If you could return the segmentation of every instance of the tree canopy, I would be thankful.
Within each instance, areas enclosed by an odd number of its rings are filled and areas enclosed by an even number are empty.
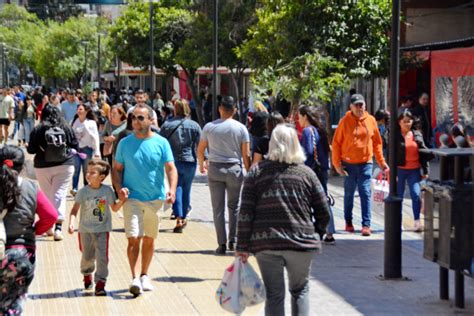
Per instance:
[[[386,74],[388,70],[390,16],[391,18],[390,1],[382,0],[373,0],[343,1],[319,0],[292,1],[286,0],[261,0],[261,6],[256,12],[258,22],[250,28],[250,39],[243,44],[238,50],[239,56],[248,62],[252,67],[257,69],[275,65],[279,61],[289,63],[295,58],[311,52],[317,49],[323,56],[332,56],[343,64],[348,75],[352,77]]]

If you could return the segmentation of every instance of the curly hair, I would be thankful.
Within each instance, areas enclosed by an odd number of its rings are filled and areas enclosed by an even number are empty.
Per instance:
[[[0,149],[0,210],[6,209],[10,211],[15,207],[20,195],[20,189],[18,185],[18,176],[23,167],[24,161],[24,152],[18,147],[10,145],[7,145]],[[8,165],[10,161],[12,164]]]

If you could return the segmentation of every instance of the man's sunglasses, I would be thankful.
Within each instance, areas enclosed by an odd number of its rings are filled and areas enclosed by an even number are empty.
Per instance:
[[[132,115],[131,118],[133,120],[137,120],[141,122],[142,122],[146,119],[145,116],[139,115],[138,116]]]

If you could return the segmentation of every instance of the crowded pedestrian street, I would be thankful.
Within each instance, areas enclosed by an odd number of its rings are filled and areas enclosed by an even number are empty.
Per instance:
[[[123,219],[120,212],[113,215],[113,229],[110,239],[110,278],[107,297],[95,297],[92,292],[84,290],[79,272],[80,254],[76,235],[66,235],[62,243],[53,242],[51,237],[38,238],[38,249],[36,277],[31,286],[25,315],[222,315],[226,314],[216,302],[215,293],[225,269],[233,260],[233,252],[223,256],[214,255],[215,239],[209,193],[206,176],[198,175],[194,181],[192,191],[192,208],[189,224],[184,234],[173,234],[174,221],[169,220],[170,212],[162,213],[162,220],[150,271],[155,291],[135,298],[128,292],[129,270],[125,256],[126,240],[123,229]],[[324,246],[321,254],[316,254],[311,271],[310,303],[312,315],[474,315],[474,283],[471,278],[466,280],[466,310],[453,308],[453,296],[454,282],[450,286],[451,301],[438,300],[438,266],[424,259],[422,255],[423,247],[422,236],[409,230],[403,231],[403,275],[409,280],[399,281],[383,281],[380,276],[383,271],[383,214],[373,214],[374,232],[368,239],[359,235],[343,232],[342,190],[340,177],[330,179],[329,187],[336,200],[334,211],[337,233],[337,244]],[[258,305],[245,310],[244,315],[263,315],[263,305]],[[290,297],[286,297],[286,311],[290,310]],[[251,265],[258,269],[256,261],[250,258]],[[68,205],[72,204],[72,197],[68,197]],[[409,199],[405,199],[405,204],[409,206]],[[411,214],[407,210],[405,219]],[[406,219],[407,228],[411,225]]]
[[[0,0],[0,316],[217,315],[293,316],[386,315],[474,315],[474,0],[360,0],[342,1],[320,0],[185,0],[178,1],[102,0]]]

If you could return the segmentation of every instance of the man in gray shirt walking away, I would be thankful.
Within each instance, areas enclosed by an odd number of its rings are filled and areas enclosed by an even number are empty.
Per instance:
[[[198,148],[198,157],[200,172],[204,174],[208,171],[208,180],[210,191],[214,222],[217,236],[218,246],[216,250],[216,254],[226,254],[228,240],[228,250],[234,250],[234,246],[236,241],[236,231],[238,210],[241,188],[243,180],[243,165],[248,172],[250,165],[250,156],[249,135],[245,126],[239,122],[233,119],[236,109],[235,103],[233,97],[224,97],[219,107],[220,118],[205,125]],[[225,209],[226,191],[227,193],[227,204],[229,216],[229,234],[227,239],[225,223]],[[208,149],[208,166],[204,159],[205,149]]]

